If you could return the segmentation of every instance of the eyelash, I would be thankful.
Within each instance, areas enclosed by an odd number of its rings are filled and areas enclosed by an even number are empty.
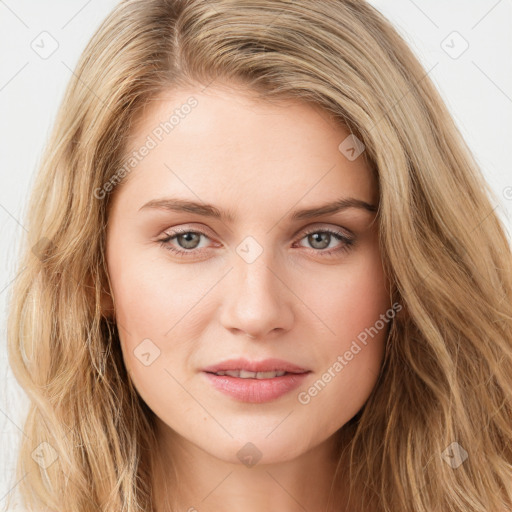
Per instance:
[[[342,233],[328,228],[323,229],[312,229],[305,232],[299,240],[300,241],[308,235],[318,233],[328,233],[344,244],[340,247],[328,250],[323,249],[309,249],[328,257],[344,253],[349,252],[355,243],[354,239],[348,237]],[[192,255],[193,253],[202,252],[201,249],[179,250],[169,244],[170,241],[174,239],[179,235],[191,233],[204,236],[209,239],[207,234],[201,231],[177,228],[169,234],[166,238],[159,240],[161,246],[165,249],[182,258],[187,258],[189,254]]]

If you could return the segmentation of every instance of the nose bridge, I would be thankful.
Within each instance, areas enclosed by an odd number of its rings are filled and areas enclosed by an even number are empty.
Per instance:
[[[236,275],[238,279],[238,285],[243,293],[249,293],[251,297],[264,296],[268,296],[268,298],[275,298],[276,278],[275,273],[269,269],[276,266],[275,261],[269,249],[265,253],[258,256],[256,260],[250,263],[240,258],[235,265]]]
[[[267,236],[263,241],[264,235],[258,235],[257,239],[253,235],[248,235],[241,241],[235,249],[236,256],[234,259],[235,271],[241,282],[251,289],[256,293],[258,288],[265,289],[272,286],[275,276],[269,269],[280,265],[275,256],[275,251],[271,248],[270,236]]]
[[[279,278],[282,266],[275,256],[275,252],[270,248],[265,248],[252,237],[247,237],[237,247],[233,256],[233,270],[230,274],[228,289],[223,299],[223,310],[222,321],[225,328],[243,331],[247,334],[256,337],[265,335],[276,329],[289,329],[292,319],[292,313],[283,277]]]

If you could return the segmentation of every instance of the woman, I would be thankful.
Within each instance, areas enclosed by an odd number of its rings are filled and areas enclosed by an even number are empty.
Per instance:
[[[510,246],[489,199],[491,192],[430,79],[394,28],[373,8],[360,0],[320,1],[133,0],[121,3],[100,27],[83,54],[66,94],[31,200],[26,243],[9,316],[9,355],[14,374],[33,402],[19,456],[20,489],[29,509],[66,510],[242,510],[407,511],[512,511],[511,435],[512,431],[512,272]]]

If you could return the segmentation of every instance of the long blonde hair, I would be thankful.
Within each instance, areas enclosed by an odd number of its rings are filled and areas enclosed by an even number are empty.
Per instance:
[[[377,10],[362,0],[130,0],[119,3],[92,37],[69,84],[30,199],[26,224],[28,232],[20,248],[19,274],[12,288],[8,322],[9,364],[31,403],[19,451],[16,481],[29,510],[131,512],[154,509],[150,479],[155,416],[138,395],[124,369],[116,325],[103,315],[100,297],[110,291],[105,258],[105,229],[110,201],[122,183],[99,200],[97,192],[116,175],[124,161],[127,138],[145,105],[164,90],[225,80],[257,92],[264,100],[296,99],[320,106],[365,143],[365,156],[378,177],[380,248],[393,299],[404,307],[393,320],[378,382],[361,411],[339,431],[347,438],[342,456],[351,463],[334,476],[345,474],[353,502],[350,511],[395,512],[502,512],[512,510],[512,258],[509,242],[493,208],[493,194],[428,75],[396,30]]]

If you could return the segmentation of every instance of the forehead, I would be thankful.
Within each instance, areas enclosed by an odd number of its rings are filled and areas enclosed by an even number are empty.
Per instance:
[[[335,122],[330,114],[318,106],[296,100],[262,100],[249,90],[218,86],[203,90],[196,88],[167,91],[151,101],[133,125],[127,147],[126,158],[138,153],[145,146],[151,146],[137,162],[122,188],[130,188],[132,193],[150,200],[169,192],[179,191],[205,200],[207,195],[213,204],[229,198],[238,201],[263,194],[267,197],[290,197],[298,201],[303,194],[310,195],[332,193],[332,200],[343,191],[358,194],[370,202],[375,196],[374,180],[363,155],[352,162],[340,151],[340,145],[350,134],[347,128]]]

